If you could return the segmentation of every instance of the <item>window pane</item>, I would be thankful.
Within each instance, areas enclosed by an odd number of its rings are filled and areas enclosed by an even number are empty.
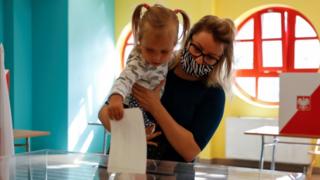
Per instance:
[[[129,44],[133,44],[134,43],[134,39],[132,34],[131,34],[127,42]]]
[[[263,67],[282,67],[282,45],[281,41],[263,41],[262,48],[263,48],[262,53],[263,51]]]
[[[268,38],[280,38],[281,36],[281,15],[280,13],[270,12],[271,13],[266,13],[262,15],[261,19],[262,23],[262,37],[263,39]]]
[[[296,40],[295,45],[295,60],[294,67],[295,69],[306,68],[306,69],[311,68],[318,68],[320,65],[320,45],[318,40]]]
[[[255,77],[236,77],[236,79],[235,79],[237,84],[247,93],[251,96],[254,97],[256,97],[255,83],[256,81],[255,82]]]
[[[235,45],[234,49],[235,61],[235,68],[238,69],[253,69],[253,42],[236,42]]]
[[[285,29],[284,30],[286,34],[288,31],[288,13],[286,10],[284,13],[284,27]]]
[[[253,38],[253,28],[254,30],[253,25],[254,25],[253,22],[254,22],[253,19],[250,19],[250,20],[246,22],[238,32],[236,38],[238,40],[246,40],[244,39],[249,40],[247,39],[252,40]]]
[[[262,77],[258,79],[258,90],[259,94],[258,95],[258,99],[269,102],[278,102],[279,100],[279,78],[277,77]]]
[[[296,25],[295,29],[296,27],[295,36],[298,37],[316,37],[316,34],[312,27],[306,20],[299,16],[296,16],[296,22],[295,27]]]

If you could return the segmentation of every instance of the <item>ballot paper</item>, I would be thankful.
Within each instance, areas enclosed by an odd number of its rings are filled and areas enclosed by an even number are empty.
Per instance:
[[[110,152],[109,154],[107,172],[127,173],[146,174],[147,146],[143,117],[142,112],[139,108],[132,108],[130,109],[125,109],[123,119],[117,121],[115,120],[111,120],[111,139]]]

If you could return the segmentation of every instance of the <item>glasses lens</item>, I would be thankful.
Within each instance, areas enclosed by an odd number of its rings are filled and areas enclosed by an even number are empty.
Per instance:
[[[203,56],[203,58],[206,64],[211,65],[213,65],[217,63],[219,61],[217,59],[209,56]]]
[[[202,56],[204,63],[208,64],[209,65],[213,65],[217,63],[220,60],[216,58],[209,55],[204,54],[200,48],[196,45],[192,43],[190,43],[189,47],[189,51],[194,58],[200,58],[198,57]]]
[[[196,56],[200,56],[202,54],[200,49],[195,45],[192,43],[190,43],[190,45],[189,50],[192,55]]]

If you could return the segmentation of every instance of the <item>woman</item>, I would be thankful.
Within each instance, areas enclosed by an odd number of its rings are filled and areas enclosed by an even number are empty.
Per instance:
[[[225,91],[229,85],[233,60],[233,43],[235,35],[235,30],[233,22],[228,19],[222,19],[216,16],[207,15],[200,19],[190,30],[183,48],[177,55],[167,75],[163,96],[160,101],[160,90],[163,83],[153,90],[149,90],[138,85],[136,83],[133,88],[133,95],[142,107],[153,116],[157,126],[157,133],[162,132],[159,136],[152,139],[157,145],[157,155],[156,159],[189,162],[194,160],[195,158],[207,144],[216,130],[223,116],[225,101]],[[105,108],[103,107],[100,112],[100,120],[104,123]]]

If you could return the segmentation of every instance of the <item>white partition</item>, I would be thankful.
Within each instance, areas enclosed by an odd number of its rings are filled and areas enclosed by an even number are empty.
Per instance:
[[[269,125],[278,126],[278,121],[274,119],[258,118],[248,118],[230,117],[226,119],[226,158],[238,159],[251,160],[259,160],[260,156],[261,144],[261,136],[249,135],[244,134],[245,131],[251,129]],[[275,158],[276,162],[292,163],[299,164],[306,164],[310,163],[310,158],[307,152],[310,150],[310,146],[306,145],[288,144],[278,144],[276,147],[276,154]],[[286,141],[303,142],[310,142],[310,139],[298,138],[288,138],[280,137],[280,140]],[[265,147],[265,161],[271,161],[271,152],[272,152],[270,147]],[[266,137],[266,142],[271,142],[273,137]]]

